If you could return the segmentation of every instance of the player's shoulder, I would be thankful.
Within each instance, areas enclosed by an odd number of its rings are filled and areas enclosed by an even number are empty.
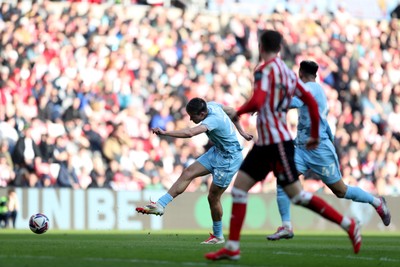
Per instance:
[[[209,101],[211,102],[207,102],[207,106],[209,114],[212,115],[217,115],[219,113],[223,112],[223,108],[222,104],[218,103],[219,102]]]
[[[280,59],[276,57],[276,58],[271,59],[267,61],[265,61],[257,65],[254,71],[255,72],[261,72],[265,70],[265,69],[269,69],[270,68],[278,63]]]
[[[316,93],[324,93],[324,91],[322,87],[319,83],[315,82],[307,82],[306,85],[310,90]]]
[[[214,101],[211,101],[207,102],[207,107],[210,108],[222,108],[222,104],[219,103]]]
[[[263,75],[266,71],[268,72],[271,67],[271,61],[267,62],[264,62],[256,66],[256,67],[254,71],[254,80],[257,81],[261,80]]]
[[[276,57],[266,62],[264,62],[256,67],[255,72],[262,72],[276,70],[279,72],[286,73],[286,75],[292,75],[296,76],[295,72],[289,68],[285,62],[279,57]]]

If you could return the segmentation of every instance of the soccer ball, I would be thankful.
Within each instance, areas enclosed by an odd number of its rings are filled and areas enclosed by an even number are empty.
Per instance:
[[[39,213],[38,213],[31,216],[29,222],[29,227],[32,232],[38,234],[42,234],[46,232],[49,228],[49,220],[47,216],[43,214]]]

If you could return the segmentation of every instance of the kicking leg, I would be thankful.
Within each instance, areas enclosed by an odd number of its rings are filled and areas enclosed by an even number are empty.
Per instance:
[[[182,172],[181,176],[178,179],[171,187],[166,194],[159,198],[158,202],[153,202],[143,207],[137,207],[136,210],[137,212],[145,214],[163,215],[165,207],[176,197],[185,191],[188,186],[193,179],[197,177],[203,176],[210,173],[203,165],[196,161]]]

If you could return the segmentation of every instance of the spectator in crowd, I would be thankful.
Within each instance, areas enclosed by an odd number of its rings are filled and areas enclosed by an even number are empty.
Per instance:
[[[14,163],[11,156],[9,149],[8,141],[5,138],[0,144],[0,187],[7,187],[8,185],[13,183],[15,176],[14,167]]]
[[[102,136],[99,132],[100,132],[101,124],[95,121],[94,119],[83,125],[83,133],[88,140],[89,142],[89,147],[90,151],[96,152],[101,152],[102,150],[103,137]]]
[[[67,148],[68,140],[66,136],[61,135],[61,136],[56,137],[55,140],[53,154],[54,162],[62,166],[67,166],[68,162],[69,154],[67,150]]]
[[[8,197],[6,196],[1,196],[0,199],[0,228],[7,228],[8,226],[9,217],[8,206]]]
[[[166,130],[167,126],[168,123],[174,120],[171,114],[170,113],[168,105],[161,108],[161,109],[158,113],[153,116],[150,122],[150,128],[160,128],[164,130]]]
[[[95,176],[91,175],[92,179],[91,183],[89,184],[88,188],[105,188],[110,189],[112,188],[109,182],[108,183],[105,174],[99,174]]]
[[[17,168],[21,168],[34,169],[34,162],[36,157],[41,157],[40,150],[38,146],[32,137],[32,129],[28,124],[24,129],[23,133],[18,140],[15,146],[12,157],[13,161]]]
[[[73,155],[70,154],[66,152],[66,157],[65,161],[61,164],[59,164],[60,168],[57,179],[57,185],[61,187],[65,187],[74,189],[78,189],[81,188],[79,179],[75,169],[74,168],[72,162],[73,164]]]
[[[73,101],[71,105],[66,109],[62,116],[63,121],[66,122],[77,119],[81,119],[83,120],[85,119],[85,115],[83,111],[80,109],[81,105],[81,99],[77,97],[76,97],[71,101]]]
[[[16,219],[18,215],[19,207],[20,207],[18,197],[16,193],[14,188],[9,188],[8,191],[8,203],[9,220],[11,220],[12,226],[15,230],[16,226]]]
[[[105,157],[108,162],[112,160],[116,160],[119,164],[121,159],[123,150],[126,148],[129,149],[131,146],[132,141],[131,140],[127,135],[125,128],[125,124],[121,123],[118,124],[113,126],[113,129],[108,138],[104,141],[102,150]]]
[[[41,139],[39,144],[39,148],[41,153],[42,161],[44,162],[51,163],[55,160],[54,157],[54,149],[55,147],[54,142],[54,138],[53,138],[46,133],[44,133],[43,135],[42,133]]]
[[[14,172],[12,167],[7,160],[7,159],[4,155],[0,155],[0,187],[6,187],[9,185],[13,184],[15,177],[15,172]]]

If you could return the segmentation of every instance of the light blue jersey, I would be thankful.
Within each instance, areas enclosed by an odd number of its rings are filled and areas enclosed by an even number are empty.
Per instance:
[[[307,82],[306,85],[310,92],[314,97],[318,105],[318,111],[320,116],[319,133],[320,140],[328,139],[333,140],[333,135],[327,121],[328,107],[327,99],[322,87],[318,83],[314,82]],[[310,137],[311,123],[308,108],[299,98],[293,97],[290,108],[298,108],[299,115],[298,118],[299,123],[297,127],[297,136],[295,140],[296,145],[305,145]]]
[[[319,132],[320,140],[319,146],[314,150],[307,150],[305,146],[310,137],[311,122],[308,109],[301,100],[296,97],[293,98],[290,107],[293,108],[298,108],[299,116],[298,120],[299,120],[297,135],[295,142],[296,147],[295,154],[295,161],[297,170],[301,173],[304,173],[310,169],[321,177],[325,184],[332,184],[340,180],[341,176],[338,159],[332,142],[333,140],[333,135],[327,121],[328,108],[327,99],[322,87],[317,82],[307,82],[306,85],[310,92],[314,97],[318,105],[320,120]]]
[[[208,102],[207,105],[208,110],[208,114],[206,118],[200,123],[206,126],[208,130],[206,133],[209,138],[213,143],[217,149],[223,152],[232,152],[241,151],[242,148],[237,138],[235,127],[230,119],[227,114],[223,110],[221,105],[215,102]]]
[[[290,108],[298,108],[299,114],[299,121],[297,135],[295,142],[295,162],[298,172],[303,174],[310,170],[317,174],[325,184],[330,185],[334,184],[340,181],[342,177],[338,159],[333,142],[333,135],[327,121],[328,106],[326,97],[322,87],[318,84],[314,82],[309,82],[305,84],[314,97],[318,105],[320,120],[319,132],[320,138],[320,143],[316,149],[310,150],[306,149],[305,145],[310,137],[310,129],[311,123],[309,115],[308,108],[304,105],[302,101],[295,97],[292,100]],[[290,199],[279,184],[277,187],[277,199],[279,211],[283,224],[291,228]],[[357,187],[350,186],[346,185],[347,189],[344,198],[359,202],[372,204],[375,198],[370,194]]]
[[[222,188],[228,187],[232,179],[239,169],[243,159],[242,148],[237,138],[235,127],[228,116],[223,110],[220,104],[213,102],[207,102],[208,116],[200,123],[208,128],[206,133],[210,140],[213,142],[214,146],[210,148],[207,152],[198,158],[197,161],[213,174],[213,183]]]

